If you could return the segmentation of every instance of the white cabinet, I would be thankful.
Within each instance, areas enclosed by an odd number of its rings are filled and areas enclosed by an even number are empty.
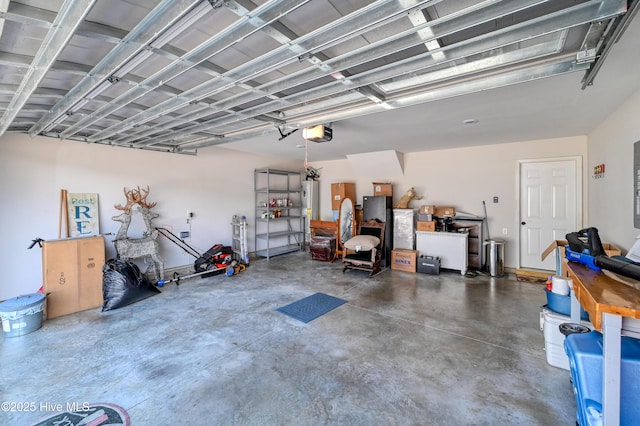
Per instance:
[[[441,268],[449,269],[460,270],[462,275],[466,274],[468,266],[468,233],[441,232],[416,231],[416,248],[419,256],[432,256],[440,258]]]
[[[304,218],[302,212],[302,176],[300,172],[268,169],[255,169],[254,176],[255,204],[256,208],[255,217],[255,255],[268,258],[273,256],[304,249]]]

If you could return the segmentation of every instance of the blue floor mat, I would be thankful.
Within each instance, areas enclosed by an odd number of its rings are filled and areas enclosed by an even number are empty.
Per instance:
[[[278,311],[301,321],[307,323],[348,302],[342,299],[338,298],[322,293],[317,293],[277,309]]]

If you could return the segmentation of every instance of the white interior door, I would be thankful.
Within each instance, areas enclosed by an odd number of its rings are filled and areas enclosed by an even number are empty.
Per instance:
[[[545,161],[533,161],[521,162],[519,176],[520,183],[519,192],[520,204],[519,208],[520,216],[520,267],[526,269],[534,269],[555,270],[555,255],[550,255],[542,262],[541,254],[553,240],[559,239],[564,240],[567,233],[577,231],[581,216],[581,162],[579,158]]]

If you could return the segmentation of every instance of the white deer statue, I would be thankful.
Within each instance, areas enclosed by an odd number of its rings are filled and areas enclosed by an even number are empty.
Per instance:
[[[152,220],[159,215],[149,210],[157,204],[155,203],[147,204],[146,199],[149,193],[149,188],[141,190],[139,188],[132,190],[124,190],[127,201],[126,206],[118,205],[113,207],[124,212],[120,215],[112,217],[113,221],[122,222],[114,242],[118,258],[125,260],[140,258],[151,259],[155,279],[160,280],[164,279],[164,275],[163,262],[159,254],[159,245],[157,239],[158,231],[152,226]],[[131,209],[136,203],[141,207],[140,212],[143,218],[146,228],[142,238],[129,238],[127,235],[128,229],[131,222]]]

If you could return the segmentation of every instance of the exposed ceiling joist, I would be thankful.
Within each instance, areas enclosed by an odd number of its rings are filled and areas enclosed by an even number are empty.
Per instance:
[[[40,47],[34,59],[20,85],[18,90],[9,105],[0,119],[0,135],[3,134],[28,100],[60,53],[91,9],[96,0],[66,0],[62,6]]]
[[[423,53],[404,60],[381,66],[346,79],[350,88],[357,88],[373,84],[379,84],[386,80],[399,76],[408,75],[444,62],[445,58],[458,59],[479,55],[485,52],[528,40],[540,35],[576,26],[595,18],[602,10],[595,4],[579,6],[558,12],[551,17],[536,19],[506,28],[491,34],[477,37],[472,40]],[[325,106],[324,110],[340,107],[345,101],[348,105],[353,102],[349,96],[344,100],[337,96],[345,93],[343,82],[329,82],[320,86],[272,101],[268,101],[244,110],[245,118],[250,114],[263,114],[275,109],[289,108],[310,103],[322,99],[333,98],[334,102]],[[172,138],[190,131],[201,131],[240,121],[239,115],[230,115],[171,133]],[[375,46],[368,47],[366,52],[355,52],[356,62],[365,54],[382,57],[386,52],[379,52]],[[475,24],[495,19],[495,15],[485,15],[477,13],[473,15],[477,20]],[[377,112],[387,107],[388,101],[385,105],[374,105],[373,107]],[[402,46],[403,50],[417,42],[410,38],[409,44]],[[144,144],[158,142],[152,139]],[[445,29],[443,35],[453,31]],[[438,33],[434,32],[433,38],[436,38]],[[341,58],[337,58],[336,63],[340,63]],[[482,68],[474,67],[475,72]],[[418,41],[422,44],[423,38]]]
[[[197,149],[328,122],[338,122],[365,115],[589,69],[590,80],[634,14],[638,0],[484,0],[354,0],[338,3],[322,0],[270,0],[257,5],[247,0],[111,0],[109,7],[90,0],[67,0],[59,7],[34,0],[0,1],[0,134],[7,130],[87,142],[161,151],[195,153]]]
[[[78,102],[82,100],[88,93],[95,90],[97,86],[113,76],[120,78],[125,76],[129,71],[142,63],[151,54],[143,48],[154,39],[157,33],[165,31],[194,6],[199,1],[187,0],[178,1],[174,0],[165,0],[148,15],[128,34],[123,38],[121,42],[88,73],[84,79],[69,91],[68,95],[59,102],[44,116],[38,122],[30,131],[31,135],[39,133]],[[200,2],[207,7],[206,2]]]

